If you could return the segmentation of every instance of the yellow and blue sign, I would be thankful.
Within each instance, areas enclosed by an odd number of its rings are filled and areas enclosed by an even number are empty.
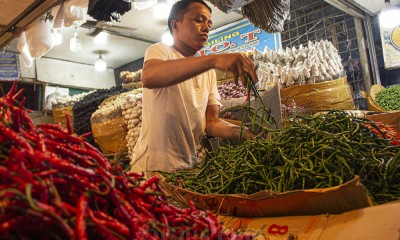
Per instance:
[[[254,48],[263,53],[265,48],[277,51],[281,46],[281,38],[279,33],[268,33],[256,27],[251,23],[247,20],[242,20],[217,29],[210,32],[209,38],[206,44],[198,53],[199,56],[218,53],[229,52],[241,52],[254,49]]]
[[[383,55],[384,63],[384,67],[387,69],[392,69],[399,68],[400,66],[400,25],[397,26],[393,28],[385,28],[381,26],[380,27],[382,46]]]
[[[395,27],[392,32],[391,37],[391,42],[396,49],[400,50],[400,25],[396,27]]]

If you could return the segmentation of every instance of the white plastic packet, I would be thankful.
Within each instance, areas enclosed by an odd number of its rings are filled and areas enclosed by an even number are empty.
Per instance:
[[[61,4],[52,9],[52,15],[55,16],[54,22],[53,24],[53,28],[62,28],[64,25],[65,17],[64,12],[65,10],[64,6],[64,2],[61,2]]]
[[[51,35],[51,30],[53,26],[52,22],[48,20],[43,20],[39,19],[26,29],[25,33],[26,35],[26,41],[29,47],[30,54],[34,58],[39,58],[41,57],[54,47],[53,38],[52,33]]]
[[[21,66],[27,68],[31,67],[33,63],[33,59],[30,53],[28,44],[27,44],[25,32],[22,32],[19,36],[17,47],[18,51],[19,50],[21,58],[20,57]]]
[[[79,26],[86,22],[87,11],[88,5],[88,0],[69,0],[64,3],[64,17],[65,17],[64,21],[64,25],[65,27],[74,26]]]

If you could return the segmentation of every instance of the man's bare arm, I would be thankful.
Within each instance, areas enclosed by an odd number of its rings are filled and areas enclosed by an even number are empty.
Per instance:
[[[239,77],[244,85],[246,80],[245,75],[246,71],[251,76],[254,81],[257,81],[257,76],[254,70],[252,61],[244,55],[239,53],[233,54],[219,54],[197,57],[189,57],[182,59],[164,61],[152,59],[145,62],[142,72],[142,82],[144,87],[149,88],[157,88],[164,87],[176,84],[186,80],[208,70],[213,68],[231,72],[233,74],[235,82],[238,83]]]

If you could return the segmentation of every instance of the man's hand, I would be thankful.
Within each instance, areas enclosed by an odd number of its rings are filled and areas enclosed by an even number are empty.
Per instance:
[[[259,137],[263,138],[268,139],[270,138],[270,134],[263,129],[257,133],[256,133],[252,131],[247,127],[243,130],[242,137],[242,139],[245,140],[253,140]]]
[[[219,69],[225,71],[229,71],[233,74],[235,83],[238,84],[239,78],[244,86],[247,86],[246,82],[247,80],[246,73],[250,75],[251,79],[255,82],[257,82],[258,78],[254,69],[254,62],[243,53],[231,53],[227,54],[218,54],[212,55],[215,57],[214,62],[214,68]]]

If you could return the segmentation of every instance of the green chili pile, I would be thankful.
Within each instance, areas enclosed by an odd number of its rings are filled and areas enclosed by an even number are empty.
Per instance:
[[[72,134],[72,128],[69,124],[67,129],[55,124],[43,124],[35,127],[23,108],[25,97],[18,103],[23,91],[16,92],[16,81],[9,93],[0,99],[0,239],[170,239],[253,239],[253,236],[240,235],[233,231],[226,233],[216,216],[207,211],[201,211],[194,208],[179,209],[169,204],[166,197],[160,190],[157,177],[145,179],[142,173],[125,173],[119,166],[114,166],[95,148],[79,137]]]
[[[393,110],[400,110],[400,100],[399,102],[400,96],[400,84],[382,90],[376,94],[376,102],[383,108],[390,111]]]
[[[355,175],[359,175],[375,204],[400,199],[400,146],[395,142],[372,121],[353,117],[343,111],[332,111],[326,114],[315,116],[301,115],[292,120],[291,125],[279,132],[274,132],[269,140],[261,138],[244,142],[242,145],[221,147],[216,151],[208,153],[202,165],[191,171],[187,170],[171,173],[161,172],[168,182],[199,193],[208,194],[214,193],[223,194],[251,194],[263,190],[267,190],[279,192],[304,189],[325,188],[339,185],[353,179]]]

